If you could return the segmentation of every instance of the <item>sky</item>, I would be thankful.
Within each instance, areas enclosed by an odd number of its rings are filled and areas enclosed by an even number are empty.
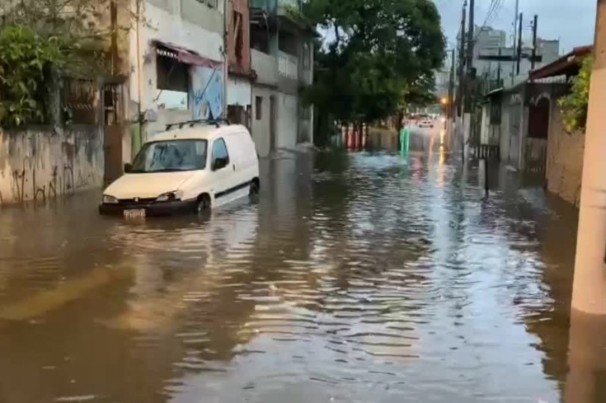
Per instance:
[[[560,53],[564,54],[577,46],[592,44],[594,35],[596,11],[596,0],[520,0],[520,10],[524,15],[523,37],[530,41],[532,33],[530,26],[530,22],[535,14],[538,14],[538,36],[544,39],[560,39]],[[443,29],[448,39],[449,47],[453,47],[460,24],[461,12],[463,0],[434,0],[441,14]],[[502,5],[486,25],[513,33],[513,24],[515,12],[515,0],[502,0]],[[491,0],[476,0],[476,24],[481,26],[485,21]]]

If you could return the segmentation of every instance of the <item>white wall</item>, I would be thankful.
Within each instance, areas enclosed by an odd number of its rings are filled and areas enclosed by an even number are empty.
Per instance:
[[[251,48],[251,59],[252,67],[257,74],[257,82],[261,84],[276,85],[278,82],[278,66],[276,57]]]
[[[233,76],[228,79],[227,101],[228,105],[239,105],[244,106],[251,105],[252,93],[252,87],[249,80]]]
[[[299,61],[297,57],[282,51],[279,51],[278,56],[278,69],[279,73],[285,77],[292,79],[297,80],[299,76],[298,72],[299,66]]]
[[[489,113],[491,104],[489,102],[483,106],[482,110],[481,127],[480,144],[489,144],[490,124]]]
[[[298,98],[296,95],[291,95],[282,93],[278,93],[277,100],[277,119],[276,148],[294,148],[297,142],[298,124],[298,110],[297,106]]]
[[[256,146],[259,156],[264,157],[268,157],[271,151],[271,140],[270,136],[271,120],[271,115],[270,98],[275,92],[268,88],[259,86],[255,86],[253,89],[253,96],[262,98],[260,119],[257,119],[257,105],[256,100],[253,99],[252,110],[252,136]]]

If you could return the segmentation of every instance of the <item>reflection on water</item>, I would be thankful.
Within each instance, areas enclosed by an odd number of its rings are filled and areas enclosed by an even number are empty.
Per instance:
[[[487,173],[472,165],[462,170],[442,154],[412,154],[404,158],[383,154],[319,154],[314,157],[293,155],[263,163],[263,190],[259,203],[243,203],[219,210],[207,219],[186,217],[134,223],[100,217],[95,212],[96,195],[84,195],[36,209],[2,211],[0,223],[0,402],[76,401],[147,402],[159,401],[284,402],[346,401],[351,402],[469,402],[478,401],[525,402],[556,402],[562,399],[567,370],[568,320],[576,218],[573,210],[546,198],[540,189],[519,189],[510,172],[493,170]],[[483,175],[490,175],[491,195],[485,199]]]

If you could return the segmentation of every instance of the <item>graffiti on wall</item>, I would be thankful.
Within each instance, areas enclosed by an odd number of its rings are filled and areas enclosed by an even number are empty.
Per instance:
[[[35,138],[42,139],[47,135],[41,132],[28,137],[28,141],[23,141],[11,139],[7,149],[11,149],[12,153],[3,167],[0,171],[0,205],[7,204],[22,204],[28,201],[44,201],[62,195],[69,195],[80,189],[97,186],[102,175],[102,167],[96,166],[98,158],[89,152],[90,141],[97,143],[89,137],[83,142],[75,141],[71,143],[65,141],[61,144],[55,143],[55,147],[50,146],[47,150],[37,148]],[[50,160],[45,158],[51,156]],[[0,153],[4,152],[0,148]]]
[[[21,167],[12,171],[11,178],[11,189],[12,201],[15,203],[23,203],[29,200],[38,201],[45,201],[61,194],[66,195],[73,194],[76,190],[87,187],[95,183],[95,178],[92,172],[85,173],[81,170],[75,175],[72,163],[64,163],[52,166],[50,179],[41,181],[37,176],[37,171],[35,166],[29,157],[24,157],[22,163]],[[0,192],[0,205],[6,202]]]
[[[224,94],[223,73],[220,67],[216,69],[198,66],[194,68],[193,77],[194,88],[193,97],[193,119],[215,119],[220,118],[223,114]]]

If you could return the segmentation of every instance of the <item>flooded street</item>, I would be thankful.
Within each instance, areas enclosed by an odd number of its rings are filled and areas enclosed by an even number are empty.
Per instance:
[[[505,170],[490,172],[491,196],[484,199],[483,170],[472,164],[464,169],[441,154],[415,153],[405,158],[384,154],[351,154],[287,155],[280,159],[262,162],[262,190],[259,202],[246,202],[218,210],[209,218],[187,217],[131,222],[97,215],[98,194],[80,195],[37,208],[1,210],[0,220],[0,402],[92,401],[112,402],[559,402],[563,397],[567,370],[569,311],[576,232],[576,210],[546,196],[541,188],[520,188],[514,174]]]

